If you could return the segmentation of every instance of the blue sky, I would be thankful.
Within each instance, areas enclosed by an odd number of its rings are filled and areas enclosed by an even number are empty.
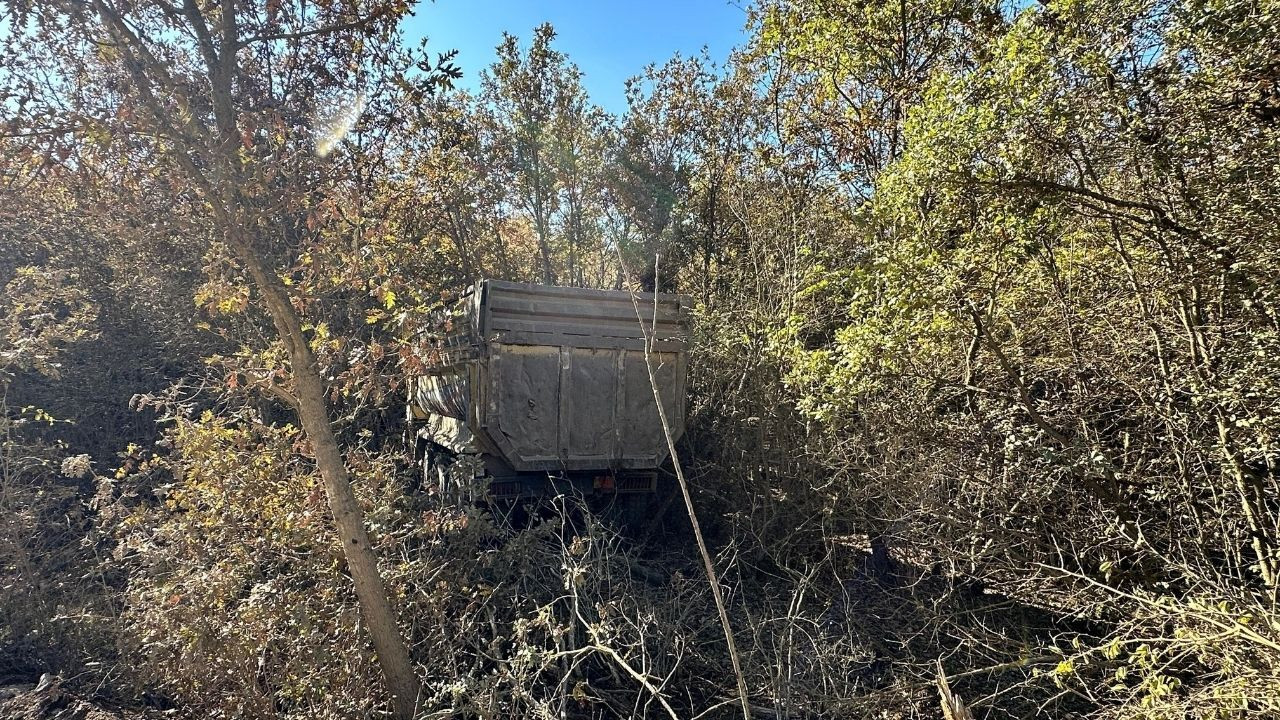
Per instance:
[[[558,31],[555,47],[566,54],[584,72],[584,83],[593,101],[616,114],[625,110],[623,80],[640,73],[647,64],[660,64],[677,52],[687,56],[699,54],[704,44],[715,61],[722,62],[733,47],[744,42],[745,0],[440,0],[418,3],[405,28],[412,42],[427,36],[430,51],[460,50],[456,61],[465,75],[458,85],[469,90],[478,88],[479,72],[494,60],[494,50],[505,30],[520,38],[525,47],[535,26],[550,21]]]

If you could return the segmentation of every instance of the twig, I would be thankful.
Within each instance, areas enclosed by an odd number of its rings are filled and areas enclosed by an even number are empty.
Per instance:
[[[663,432],[686,507],[699,551],[718,612],[735,676],[744,720],[750,720],[751,712],[747,689],[716,570],[706,546],[672,434],[651,358],[653,338],[656,333],[657,298],[660,256],[655,253],[654,316],[650,329],[646,331],[644,320],[635,292],[630,292],[631,298],[644,340],[643,344],[645,364]],[[625,263],[619,247],[615,247],[621,265],[626,273]]]
[[[943,716],[946,720],[973,720],[973,717],[963,701],[951,690],[940,660],[936,660],[937,670],[937,684]]]
[[[1215,626],[1221,630],[1246,638],[1252,642],[1276,652],[1280,652],[1280,644],[1260,634],[1242,623],[1228,624],[1207,614],[1184,606],[1182,612]],[[1071,571],[1063,567],[1058,567],[1036,562],[1040,567],[1067,575],[1082,580],[1091,585],[1110,593],[1168,613],[1174,609],[1151,599],[1132,594],[1098,581],[1083,574]]]
[[[679,720],[679,717],[657,688],[653,685],[645,675],[636,670],[611,648],[600,643],[592,644],[591,649],[606,655],[613,659],[619,666],[636,680],[654,696],[673,720]]]

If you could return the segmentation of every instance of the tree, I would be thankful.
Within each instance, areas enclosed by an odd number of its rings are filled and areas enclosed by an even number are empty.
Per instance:
[[[1053,3],[1021,14],[963,63],[935,67],[905,113],[899,152],[876,174],[851,242],[835,243],[817,266],[786,331],[792,385],[809,415],[850,444],[861,484],[876,493],[903,539],[1009,596],[1033,598],[1111,623],[1084,655],[1121,666],[1114,676],[1062,668],[1088,686],[1102,685],[1119,700],[1173,715],[1237,707],[1278,660],[1269,634],[1248,638],[1250,662],[1215,636],[1229,613],[1263,616],[1277,588],[1275,415],[1258,391],[1275,386],[1276,297],[1269,277],[1280,242],[1259,213],[1277,194],[1273,13],[1227,12],[1203,4]],[[1180,689],[1173,659],[1194,652],[1200,676],[1223,675]],[[819,314],[839,319],[828,333],[813,333]],[[1171,637],[1146,648],[1134,639],[1169,632]],[[1141,682],[1107,684],[1132,670]],[[1170,661],[1146,664],[1147,653]]]
[[[793,96],[778,121],[803,144],[819,152],[825,162],[840,170],[844,184],[861,200],[871,196],[877,175],[900,155],[906,144],[905,125],[910,109],[918,103],[932,73],[943,69],[971,67],[976,55],[986,52],[986,42],[1005,22],[997,4],[988,0],[963,0],[836,3],[823,0],[765,1],[753,8],[757,31],[749,48],[752,58],[777,57],[779,78],[805,90]]]
[[[590,104],[580,81],[581,71],[551,45],[556,33],[549,23],[536,28],[528,50],[522,55],[516,36],[506,34],[497,49],[498,59],[483,76],[478,115],[488,131],[489,170],[509,180],[508,204],[519,210],[532,228],[539,254],[539,280],[545,283],[583,284],[585,254],[590,250],[603,254],[590,240],[598,211],[599,182],[608,122],[602,110]]]
[[[29,154],[90,184],[109,172],[138,173],[132,182],[169,199],[175,212],[167,221],[180,233],[197,221],[208,225],[190,240],[206,243],[210,263],[229,257],[246,273],[283,349],[288,366],[268,375],[277,392],[298,414],[319,472],[360,604],[398,718],[412,717],[419,685],[378,570],[376,558],[329,415],[326,392],[299,309],[306,300],[290,293],[288,271],[301,249],[318,241],[319,220],[311,207],[317,192],[353,179],[341,160],[324,160],[369,107],[378,109],[368,127],[386,130],[400,120],[384,106],[394,92],[421,97],[452,69],[443,55],[435,64],[402,51],[396,26],[410,6],[403,2],[343,2],[318,5],[265,2],[93,2],[14,3],[9,21],[11,41],[4,60],[6,94],[19,110],[9,122],[8,133],[25,139]]]

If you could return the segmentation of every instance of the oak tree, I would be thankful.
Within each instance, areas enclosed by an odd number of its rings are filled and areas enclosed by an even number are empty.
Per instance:
[[[173,215],[150,217],[205,245],[210,264],[232,261],[245,274],[283,349],[287,366],[270,375],[278,393],[296,412],[310,445],[396,717],[412,717],[420,687],[378,569],[378,563],[330,417],[327,394],[300,311],[306,301],[290,291],[289,273],[302,249],[317,242],[324,219],[312,205],[323,188],[358,181],[338,146],[358,123],[375,134],[395,126],[403,117],[394,110],[430,94],[440,80],[454,72],[445,55],[432,60],[405,50],[397,27],[411,7],[407,2],[156,1],[139,3],[94,0],[87,2],[13,3],[8,17],[10,41],[3,57],[5,100],[14,111],[6,128],[10,136],[22,139],[32,160],[92,184],[115,171],[127,182],[168,199]]]

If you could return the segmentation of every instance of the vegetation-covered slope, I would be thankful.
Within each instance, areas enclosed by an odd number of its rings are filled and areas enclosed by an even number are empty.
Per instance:
[[[0,501],[0,676],[61,672],[77,690],[219,717],[730,717],[743,714],[717,613],[678,501],[643,526],[611,527],[563,500],[516,527],[489,509],[447,506],[416,483],[404,441],[402,382],[422,366],[412,341],[427,314],[476,277],[686,291],[699,301],[688,433],[680,448],[719,570],[753,714],[763,717],[939,717],[938,677],[980,717],[1230,718],[1280,715],[1280,449],[1280,13],[1270,2],[1058,0],[1020,9],[960,0],[761,0],[751,8],[750,39],[725,65],[677,57],[636,77],[621,117],[594,106],[547,26],[524,48],[509,38],[475,95],[451,89],[452,57],[405,46],[399,28],[408,4],[388,1],[13,2],[4,5],[0,174],[0,389],[4,405]]]

